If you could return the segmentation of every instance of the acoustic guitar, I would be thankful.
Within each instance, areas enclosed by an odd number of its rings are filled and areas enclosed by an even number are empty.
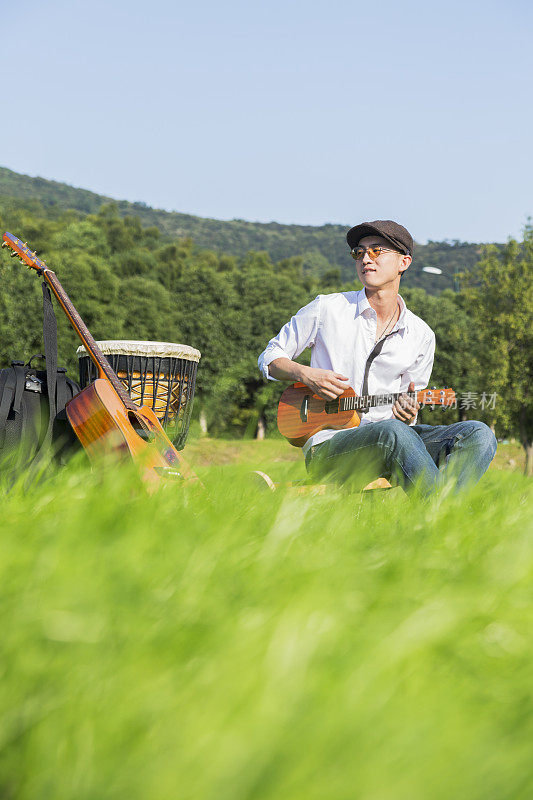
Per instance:
[[[92,460],[100,460],[106,457],[131,458],[138,467],[141,477],[150,491],[156,489],[166,480],[184,479],[190,481],[198,481],[197,477],[177,451],[163,429],[152,409],[148,406],[139,407],[132,400],[118,377],[101,351],[52,270],[23,242],[6,231],[2,244],[12,251],[11,255],[20,259],[22,263],[36,271],[50,287],[97,369],[98,375],[97,379],[68,402],[65,408],[68,418],[79,440]]]
[[[359,412],[364,412],[371,408],[394,403],[399,398],[400,393],[358,396],[352,388],[348,388],[342,395],[334,400],[326,400],[313,393],[307,385],[299,382],[293,384],[283,392],[278,405],[277,422],[279,431],[293,446],[302,447],[311,436],[324,429],[342,429],[360,426]],[[404,392],[421,405],[441,406],[446,407],[456,404],[455,392],[449,388],[437,390],[433,388],[412,392]]]

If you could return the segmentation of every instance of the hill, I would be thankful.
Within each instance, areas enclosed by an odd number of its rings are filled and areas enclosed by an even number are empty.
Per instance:
[[[143,203],[117,200],[63,183],[25,175],[0,167],[0,195],[30,201],[38,201],[46,212],[53,215],[55,211],[73,209],[83,214],[95,213],[104,205],[111,202],[115,205],[120,216],[137,216],[144,226],[156,226],[164,236],[171,238],[192,238],[198,246],[222,253],[243,256],[250,251],[267,251],[274,262],[293,256],[300,256],[303,260],[304,273],[318,276],[337,269],[341,282],[353,280],[353,263],[348,252],[345,239],[347,226],[335,224],[319,226],[286,225],[275,222],[263,223],[240,220],[223,221],[152,208]],[[406,276],[405,285],[421,287],[433,295],[442,289],[451,287],[454,273],[471,269],[479,258],[480,244],[456,241],[430,242],[425,245],[417,244],[414,264]],[[445,274],[443,278],[421,272],[424,266],[440,267]]]

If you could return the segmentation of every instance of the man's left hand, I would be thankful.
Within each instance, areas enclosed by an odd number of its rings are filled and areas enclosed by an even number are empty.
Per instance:
[[[403,392],[393,406],[392,412],[395,417],[408,424],[412,422],[416,417],[417,413],[420,408],[420,403],[418,403],[411,397],[404,393]],[[410,382],[407,392],[415,392],[414,382]]]

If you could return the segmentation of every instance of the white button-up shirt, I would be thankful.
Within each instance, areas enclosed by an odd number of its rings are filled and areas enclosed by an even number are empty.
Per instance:
[[[306,347],[311,347],[311,367],[331,370],[348,377],[347,385],[351,386],[357,394],[362,394],[362,389],[366,362],[376,343],[377,315],[369,303],[364,290],[321,295],[297,312],[269,343],[258,359],[259,368],[267,379],[276,380],[269,374],[268,365],[279,357],[296,358]],[[408,310],[402,298],[398,296],[401,316],[385,341],[381,352],[372,363],[368,377],[368,394],[382,394],[406,391],[412,380],[417,390],[427,387],[432,370],[435,346],[435,334],[425,322]],[[361,425],[392,418],[392,404],[372,408],[361,416]],[[317,433],[306,442],[303,450],[323,442],[335,435],[339,430],[325,429]]]

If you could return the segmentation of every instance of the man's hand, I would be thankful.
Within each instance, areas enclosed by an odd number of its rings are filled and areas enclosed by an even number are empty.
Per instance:
[[[314,368],[300,364],[284,357],[280,357],[272,361],[267,368],[271,377],[281,380],[292,380],[304,383],[316,394],[326,400],[332,400],[342,395],[349,386],[346,382],[348,378],[331,370]]]
[[[335,399],[344,393],[349,386],[346,382],[349,378],[331,370],[322,369],[307,367],[303,367],[301,381],[305,383],[314,393],[324,399],[329,400]]]
[[[414,420],[420,407],[420,403],[418,403],[412,398],[403,393],[400,396],[393,406],[392,412],[395,417],[408,424]],[[410,382],[408,388],[408,392],[415,392],[414,382]]]

